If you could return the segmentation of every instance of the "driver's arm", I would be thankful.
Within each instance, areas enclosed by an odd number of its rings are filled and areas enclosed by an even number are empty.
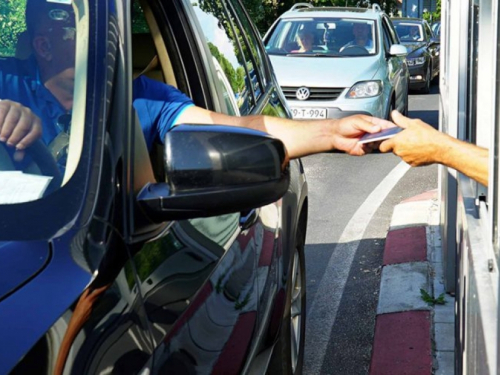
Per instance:
[[[17,152],[14,156],[16,160],[22,160],[24,153],[24,149],[42,136],[42,127],[40,118],[33,113],[29,108],[10,100],[0,100],[0,142],[4,142],[11,147],[15,147]]]

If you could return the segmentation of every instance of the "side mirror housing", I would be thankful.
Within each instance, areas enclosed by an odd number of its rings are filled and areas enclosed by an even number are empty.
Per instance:
[[[407,49],[404,45],[398,44],[393,44],[390,48],[389,54],[392,56],[405,56],[408,54],[408,50]]]
[[[219,215],[246,210],[262,206],[280,199],[287,191],[290,179],[286,149],[280,140],[261,132],[240,127],[205,125],[179,125],[167,133],[165,141],[165,154],[166,182],[146,184],[136,197],[140,206],[153,221],[158,222]]]

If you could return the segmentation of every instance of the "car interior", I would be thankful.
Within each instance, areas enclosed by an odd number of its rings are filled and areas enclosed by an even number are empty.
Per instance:
[[[177,82],[173,66],[168,53],[162,36],[152,10],[148,2],[144,0],[134,0],[132,6],[132,13],[133,25],[136,18],[143,17],[145,22],[143,24],[147,25],[147,30],[143,28],[137,32],[133,28],[132,33],[132,56],[133,78],[144,75],[150,78],[170,85],[179,88]],[[162,144],[155,143],[150,153],[151,161],[154,175],[157,181],[165,181],[164,168],[164,148]],[[136,132],[140,129],[136,127]]]

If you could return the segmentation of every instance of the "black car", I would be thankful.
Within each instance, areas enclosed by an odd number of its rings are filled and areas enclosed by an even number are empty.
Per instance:
[[[65,142],[65,169],[56,163],[54,150],[40,141],[29,147],[22,163],[14,159],[10,148],[0,141],[0,374],[279,374],[301,373],[305,326],[305,276],[304,249],[308,209],[307,186],[300,159],[289,162],[282,142],[264,133],[238,127],[184,124],[166,133],[163,146],[158,144],[149,152],[132,103],[132,77],[142,74],[177,87],[193,99],[196,105],[227,114],[291,117],[258,35],[239,0],[156,0],[126,1],[52,0],[51,4],[71,4],[75,15],[74,25],[46,33],[61,32],[64,40],[77,42],[74,59],[74,95]],[[7,2],[1,6],[0,62],[15,61],[17,68],[5,74],[15,74],[33,63],[23,19],[25,2]],[[49,15],[55,21],[67,21],[69,12],[58,8]],[[9,85],[36,86],[36,82],[6,80],[1,83],[5,92]],[[50,53],[49,45],[38,35],[41,48]]]
[[[434,35],[429,25],[425,20],[414,18],[391,18],[401,43],[406,46],[408,50],[407,61],[410,73],[410,82],[409,87],[413,90],[419,90],[428,94],[433,79],[439,75],[440,67],[440,39]]]
[[[432,31],[434,34],[436,38],[440,38],[441,34],[441,21],[437,21],[433,23],[432,23],[431,27]]]

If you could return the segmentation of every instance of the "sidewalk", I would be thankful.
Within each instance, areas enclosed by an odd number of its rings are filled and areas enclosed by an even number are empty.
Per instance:
[[[380,290],[375,329],[375,335],[370,368],[370,375],[422,375],[431,374],[450,375],[454,374],[454,298],[444,292],[441,241],[439,230],[439,203],[436,189],[401,202],[395,207],[385,245]],[[422,297],[421,289],[425,290],[429,297],[436,299],[443,294],[446,304],[428,304]]]

